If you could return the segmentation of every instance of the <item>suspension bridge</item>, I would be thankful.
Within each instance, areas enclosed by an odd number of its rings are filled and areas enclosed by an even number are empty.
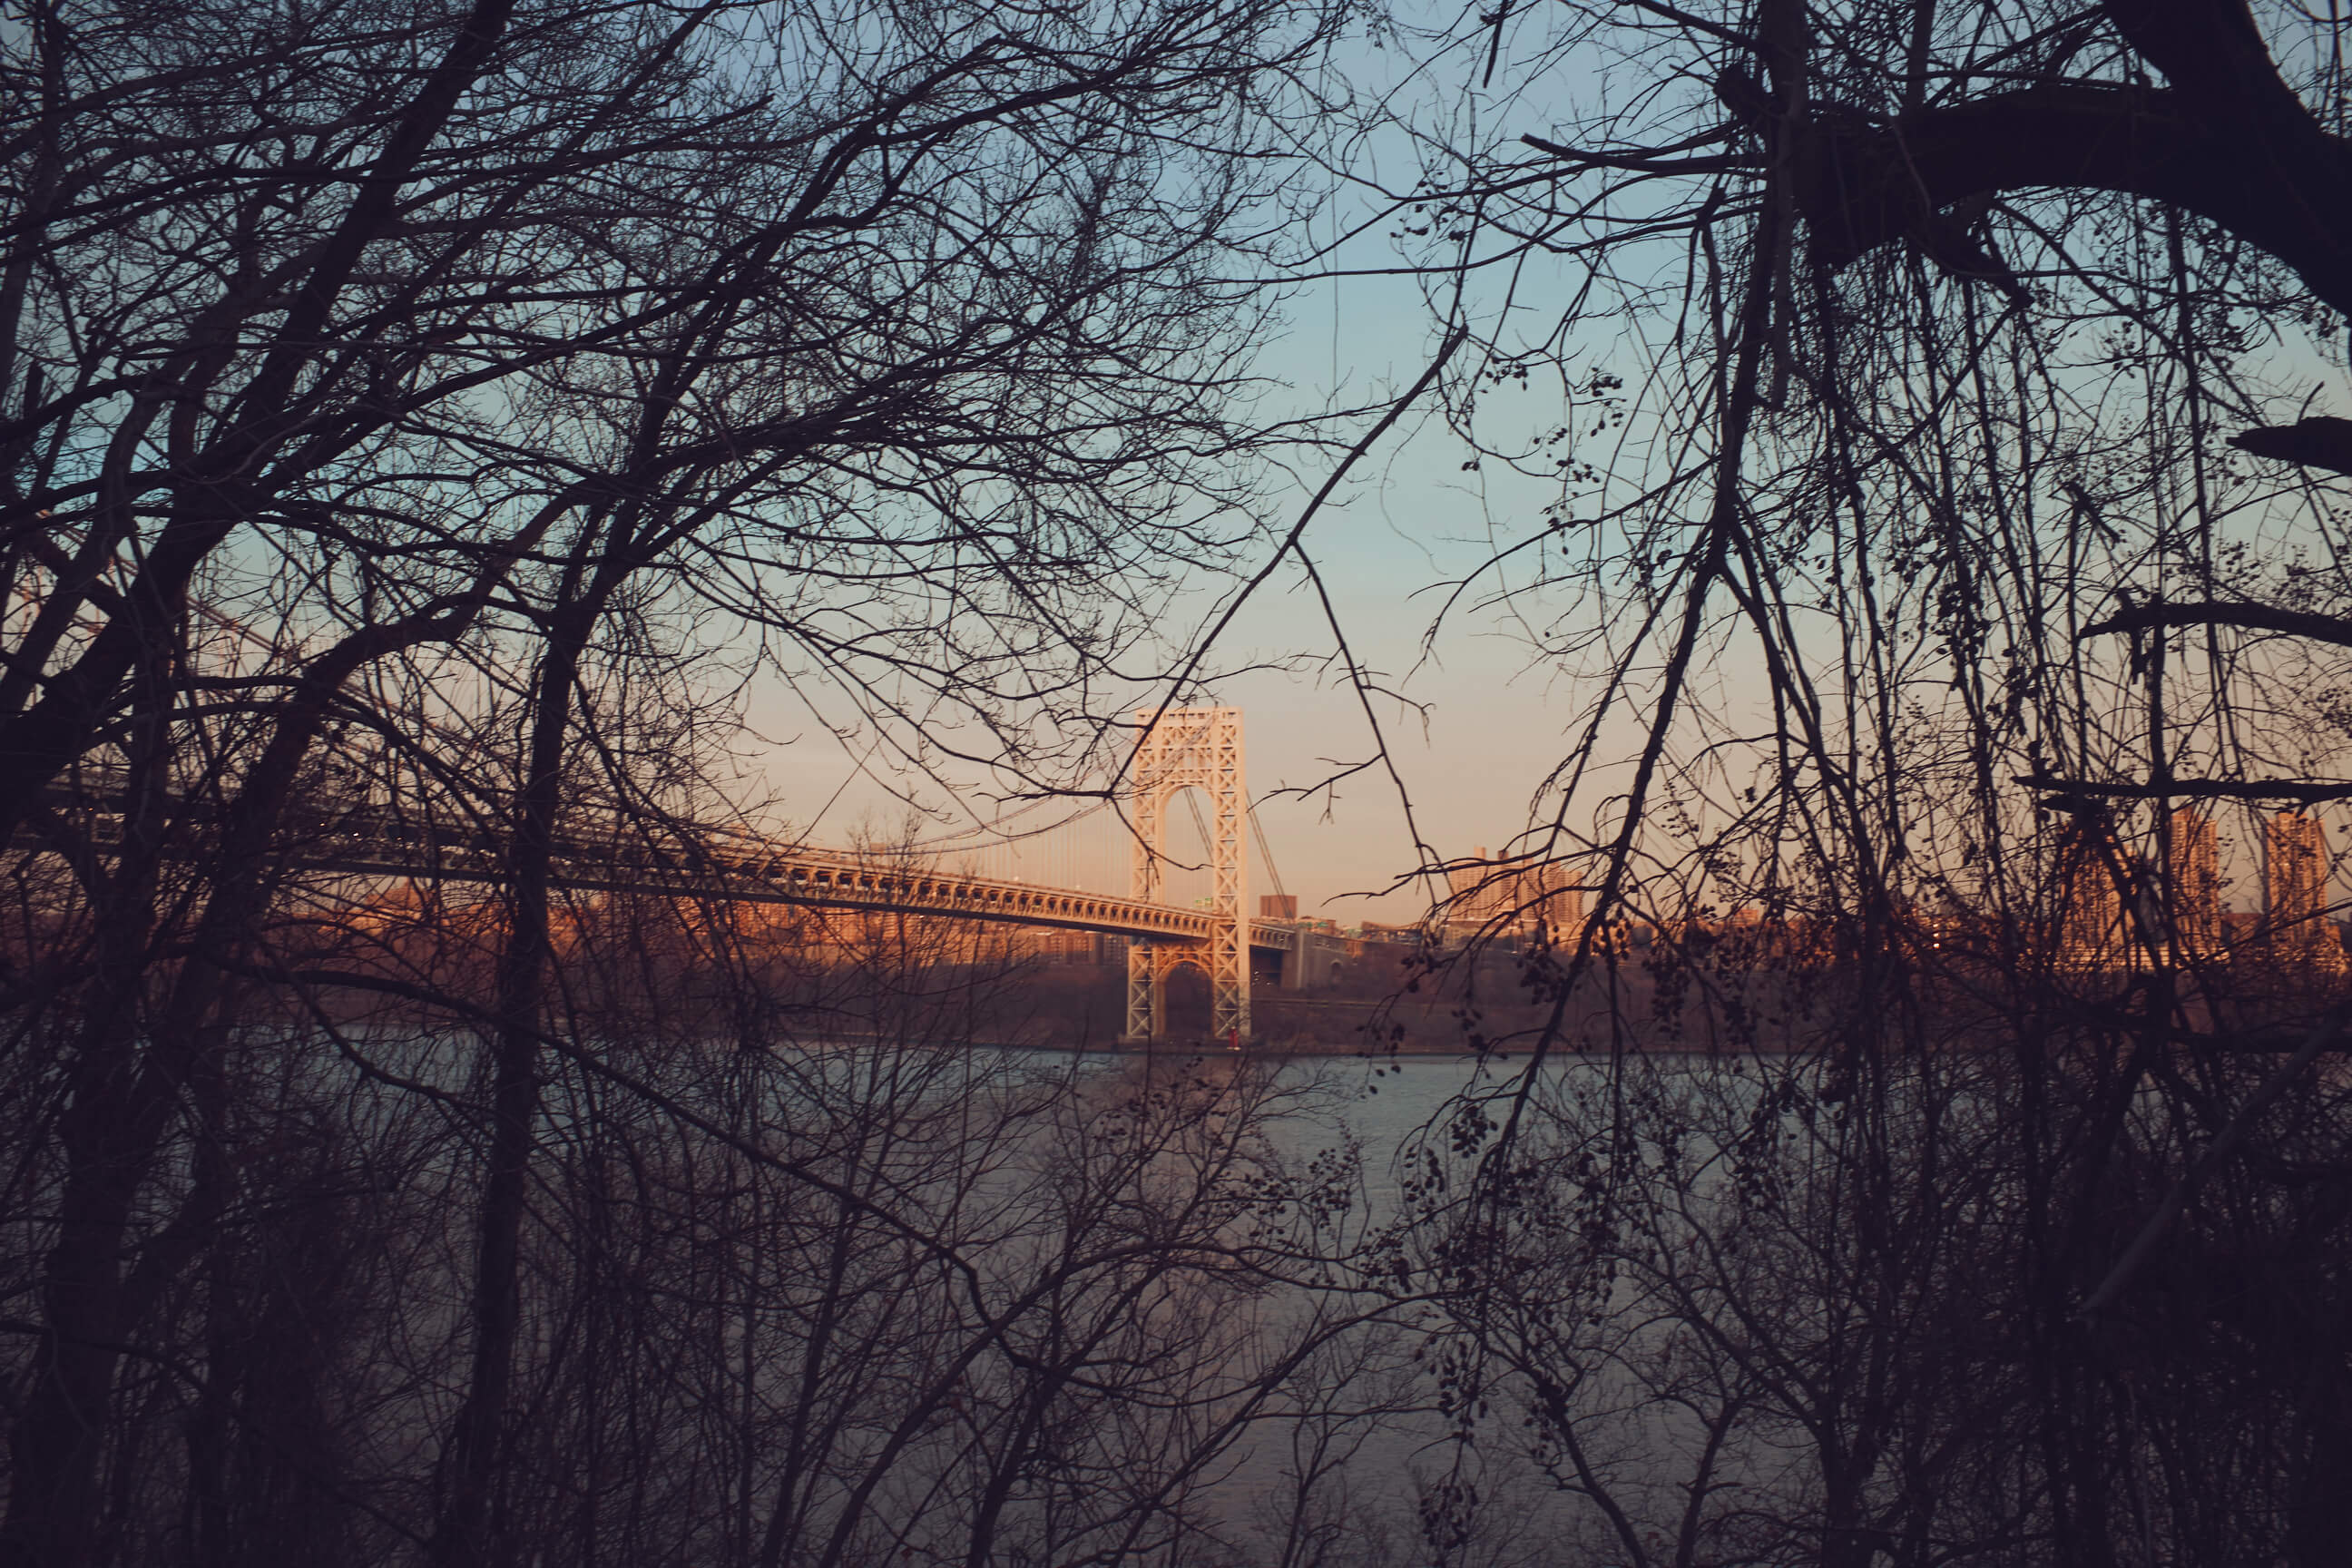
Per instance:
[[[593,891],[686,890],[719,900],[913,914],[1102,933],[1125,941],[1127,971],[1126,1035],[1138,1042],[1161,1038],[1167,1027],[1166,979],[1174,969],[1192,963],[1210,979],[1212,1037],[1236,1042],[1251,1038],[1250,981],[1254,951],[1295,977],[1317,961],[1318,940],[1298,922],[1254,918],[1248,907],[1251,838],[1277,893],[1281,879],[1247,797],[1241,710],[1203,707],[1139,711],[1139,740],[1120,791],[1040,828],[1001,823],[945,840],[860,851],[822,848],[738,829],[698,830],[667,838],[604,830],[558,839],[551,870],[559,886]],[[426,882],[496,882],[505,875],[507,846],[499,827],[425,820],[379,803],[326,802],[297,814],[287,842],[292,862],[310,869]]]

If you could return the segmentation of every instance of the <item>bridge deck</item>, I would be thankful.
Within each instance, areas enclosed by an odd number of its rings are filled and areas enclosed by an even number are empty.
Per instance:
[[[911,913],[1097,932],[1185,945],[1209,943],[1217,919],[1211,910],[943,870],[782,843],[729,830],[693,850],[672,854],[635,842],[573,837],[557,844],[554,871],[558,885],[584,890],[690,894],[745,902]],[[292,859],[306,868],[360,876],[476,883],[496,881],[505,873],[502,847],[492,833],[462,829],[448,831],[375,805],[299,812]],[[53,803],[95,812],[95,839],[109,847],[121,820],[104,803],[84,798]],[[1296,931],[1279,922],[1252,921],[1251,945],[1288,951],[1296,946]]]
[[[1216,919],[1212,911],[1004,879],[876,865],[852,858],[806,850],[780,853],[755,865],[711,865],[559,854],[554,875],[559,885],[583,890],[694,894],[742,902],[913,913],[1206,944]],[[370,846],[329,847],[299,858],[310,868],[357,875],[412,878],[420,880],[475,882],[497,879],[500,869],[482,857],[464,853],[430,858],[374,853]],[[1291,927],[1253,921],[1252,945],[1286,949],[1295,944]]]

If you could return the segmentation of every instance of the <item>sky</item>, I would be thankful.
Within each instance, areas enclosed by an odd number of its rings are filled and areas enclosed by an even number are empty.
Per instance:
[[[1433,392],[1372,450],[1316,516],[1306,537],[1358,660],[1421,707],[1389,701],[1379,709],[1397,779],[1372,768],[1320,791],[1312,787],[1374,752],[1358,694],[1328,673],[1261,668],[1215,685],[1215,700],[1244,709],[1250,789],[1284,889],[1300,897],[1301,912],[1343,921],[1415,920],[1427,910],[1432,888],[1411,880],[1417,858],[1398,786],[1410,795],[1422,838],[1443,859],[1501,847],[1528,826],[1536,788],[1567,751],[1583,705],[1502,616],[1453,613],[1433,642],[1423,643],[1447,584],[1475,569],[1497,536],[1537,527],[1556,490],[1496,469],[1465,472],[1471,452],[1440,416]],[[1328,276],[1298,286],[1284,305],[1285,329],[1261,345],[1257,371],[1280,385],[1261,411],[1269,417],[1382,405],[1414,384],[1437,349],[1442,333],[1417,279],[1387,275],[1401,260],[1381,223],[1337,253]],[[904,820],[893,789],[934,796],[901,776],[860,776],[866,764],[807,722],[755,696],[754,727],[793,742],[764,752],[758,763],[794,826],[819,843],[846,841],[860,826]],[[1217,663],[1230,668],[1279,665],[1328,654],[1335,645],[1319,604],[1296,567],[1285,565],[1235,619],[1217,646]],[[1404,55],[1358,48],[1341,68],[1369,85],[1402,68]],[[1328,468],[1276,495],[1269,516],[1278,534],[1297,517]],[[1392,185],[1411,185],[1410,151],[1396,141],[1366,148]],[[1521,394],[1530,428],[1558,422],[1560,401],[1536,387]],[[1342,233],[1368,210],[1365,198],[1340,193],[1322,221]],[[1252,893],[1271,890],[1276,879],[1254,863]],[[1374,423],[1367,415],[1343,431],[1350,438]],[[1203,618],[1213,606],[1205,595],[1188,612]]]
[[[1216,682],[1213,700],[1244,710],[1250,788],[1284,888],[1299,897],[1302,912],[1348,922],[1418,920],[1437,889],[1411,879],[1419,858],[1400,795],[1410,795],[1422,841],[1441,859],[1502,848],[1528,827],[1538,787],[1568,751],[1597,692],[1569,680],[1505,614],[1459,610],[1423,645],[1446,586],[1476,569],[1496,541],[1536,528],[1557,492],[1490,464],[1465,473],[1471,452],[1441,417],[1433,397],[1427,397],[1353,470],[1305,535],[1357,658],[1418,707],[1392,701],[1380,707],[1391,766],[1360,770],[1329,788],[1314,787],[1372,756],[1373,742],[1356,693],[1329,671],[1297,667],[1333,649],[1321,607],[1296,568],[1283,566],[1229,626],[1217,649],[1218,664],[1251,672]],[[1267,418],[1381,405],[1417,380],[1442,336],[1419,279],[1383,274],[1401,260],[1381,223],[1336,255],[1335,272],[1298,286],[1284,304],[1284,328],[1261,345],[1256,369],[1279,387],[1261,410]],[[945,822],[954,807],[905,776],[878,776],[821,729],[754,699],[752,719],[761,734],[790,739],[755,759],[788,822],[817,843],[848,843],[860,827],[905,820],[893,791],[912,790]],[[1571,60],[1516,102],[1479,108],[1491,125],[1549,133],[1538,117],[1601,83]],[[1694,673],[1721,711],[1738,711],[1759,679],[1736,658]],[[1584,832],[1631,769],[1622,765],[1592,780],[1568,814],[1569,830]],[[1559,422],[1562,400],[1537,377],[1525,391],[1496,391],[1488,399],[1520,397],[1530,429]],[[1638,360],[1624,343],[1582,340],[1569,345],[1580,365],[1604,364],[1638,381]],[[1273,500],[1266,521],[1279,537],[1328,470],[1307,472]],[[1398,69],[1403,55],[1359,50],[1341,66],[1367,84]],[[1398,142],[1369,146],[1392,187],[1411,185],[1410,159]],[[1528,274],[1520,297],[1536,310],[1568,296],[1569,279]],[[1215,602],[1207,589],[1171,605],[1166,620],[1181,631],[1207,618]],[[1341,194],[1319,221],[1342,230],[1367,212],[1364,198]],[[1099,880],[1118,880],[1124,854],[1104,833]],[[1603,736],[1602,753],[1630,757],[1637,740],[1629,727]],[[1252,892],[1271,891],[1278,879],[1254,852]],[[1343,440],[1371,426],[1373,415],[1339,430]]]
[[[1517,633],[1496,616],[1454,616],[1426,648],[1422,642],[1446,584],[1485,559],[1488,526],[1526,527],[1538,520],[1550,492],[1462,472],[1469,450],[1446,426],[1431,398],[1366,458],[1315,518],[1305,535],[1357,658],[1425,708],[1385,701],[1376,708],[1423,839],[1444,858],[1500,847],[1527,826],[1534,788],[1564,752],[1580,711]],[[1389,890],[1417,864],[1396,782],[1376,768],[1317,791],[1339,769],[1370,757],[1374,744],[1357,693],[1333,672],[1259,668],[1215,685],[1215,700],[1244,709],[1250,790],[1286,889],[1300,897],[1302,912],[1343,921],[1414,920],[1427,908],[1427,889]],[[1287,398],[1300,409],[1374,401],[1409,387],[1425,367],[1440,336],[1412,280],[1355,277],[1315,283],[1290,301],[1288,333],[1266,346],[1260,371],[1288,384]],[[880,781],[856,778],[857,762],[804,722],[777,727],[798,737],[790,753],[766,756],[766,776],[790,802],[830,803],[813,838],[828,843],[865,820],[903,816]],[[1335,645],[1318,600],[1295,566],[1285,564],[1235,619],[1218,644],[1216,662],[1228,668],[1277,665],[1328,654]],[[1308,498],[1303,487],[1278,496],[1272,516],[1294,521]],[[1274,878],[1254,862],[1253,893],[1272,890]]]

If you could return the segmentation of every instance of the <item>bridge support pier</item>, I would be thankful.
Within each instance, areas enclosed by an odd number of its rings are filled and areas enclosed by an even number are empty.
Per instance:
[[[1125,1040],[1139,1044],[1156,1044],[1162,1037],[1166,1021],[1166,967],[1157,948],[1150,942],[1131,940],[1127,948],[1127,998]]]

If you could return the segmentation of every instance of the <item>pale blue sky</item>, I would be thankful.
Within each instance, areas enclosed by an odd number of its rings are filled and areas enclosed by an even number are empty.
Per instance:
[[[1358,658],[1428,707],[1426,720],[1391,702],[1380,706],[1395,762],[1432,847],[1449,858],[1503,844],[1526,826],[1532,791],[1566,748],[1578,708],[1532,660],[1526,640],[1497,616],[1458,613],[1427,652],[1421,641],[1440,600],[1434,584],[1460,575],[1486,557],[1487,530],[1533,527],[1551,492],[1525,479],[1461,470],[1469,451],[1445,426],[1432,397],[1366,458],[1311,524],[1307,537]],[[1302,897],[1302,910],[1346,921],[1416,918],[1426,900],[1412,893],[1372,900],[1339,896],[1382,887],[1415,864],[1396,789],[1384,772],[1366,772],[1308,799],[1274,795],[1325,780],[1338,764],[1364,760],[1372,745],[1357,696],[1336,678],[1260,670],[1220,683],[1218,699],[1244,709],[1252,788],[1286,887]],[[1288,333],[1268,346],[1260,365],[1301,409],[1368,402],[1411,385],[1439,338],[1412,279],[1349,277],[1309,285],[1290,302]],[[1333,646],[1320,606],[1296,567],[1286,563],[1234,621],[1219,645],[1217,662],[1231,668],[1323,654]],[[800,723],[798,744],[769,763],[769,777],[791,803],[828,800],[856,766],[826,735]],[[897,816],[879,785],[859,780],[835,798],[815,837],[843,836],[862,817]],[[1281,497],[1276,518],[1294,519],[1307,499],[1304,489]],[[1259,869],[1255,891],[1271,887]]]
[[[1425,718],[1390,702],[1381,710],[1392,753],[1430,847],[1444,858],[1502,846],[1527,826],[1533,791],[1570,743],[1582,702],[1534,658],[1525,637],[1499,615],[1456,612],[1431,649],[1421,644],[1446,583],[1485,560],[1491,538],[1536,527],[1554,490],[1496,468],[1463,472],[1469,451],[1444,425],[1433,394],[1361,463],[1313,523],[1307,537],[1358,658],[1427,707]],[[1262,670],[1221,683],[1217,698],[1245,710],[1252,791],[1288,889],[1301,896],[1303,910],[1347,921],[1416,919],[1427,900],[1416,892],[1373,900],[1341,896],[1385,887],[1415,864],[1396,788],[1383,771],[1363,772],[1307,800],[1274,792],[1313,784],[1372,747],[1357,696],[1339,680]],[[1264,347],[1258,369],[1286,388],[1265,405],[1267,416],[1381,404],[1412,384],[1441,337],[1418,279],[1370,275],[1400,263],[1384,224],[1375,224],[1332,259],[1342,275],[1305,283],[1286,303],[1286,330]],[[797,824],[823,805],[815,838],[834,842],[862,820],[895,820],[903,810],[819,729],[767,713],[766,727],[801,736],[765,768]],[[1224,635],[1217,661],[1229,668],[1326,653],[1333,646],[1319,606],[1297,569],[1286,564]],[[1412,150],[1393,135],[1352,148],[1357,165],[1399,190],[1412,184]],[[1392,82],[1408,65],[1403,52],[1357,47],[1342,65],[1359,85]],[[1348,232],[1367,216],[1371,196],[1339,191],[1314,237]],[[1561,400],[1536,385],[1518,393],[1530,430],[1559,422]],[[1301,473],[1302,488],[1277,499],[1274,521],[1285,530],[1328,468]],[[1450,92],[1444,62],[1415,89],[1433,105]],[[1541,301],[1549,280],[1536,276],[1530,299]],[[1253,871],[1254,892],[1269,889],[1262,870]],[[1205,595],[1191,613],[1206,616]]]

